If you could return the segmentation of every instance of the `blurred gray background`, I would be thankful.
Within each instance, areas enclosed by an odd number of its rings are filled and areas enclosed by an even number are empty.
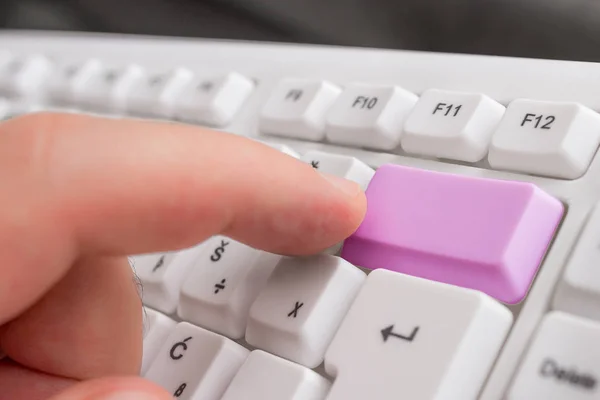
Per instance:
[[[0,23],[3,28],[24,29],[81,30],[82,31],[275,41],[467,53],[592,61],[600,61],[600,2],[595,0],[282,0],[6,0],[0,0]]]

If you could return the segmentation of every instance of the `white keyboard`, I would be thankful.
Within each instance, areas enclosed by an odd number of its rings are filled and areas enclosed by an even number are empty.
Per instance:
[[[600,140],[600,64],[381,50],[203,40],[50,33],[7,32],[0,34],[0,118],[6,118],[42,109],[181,121],[253,137],[317,168],[356,181],[366,190],[370,208],[360,229],[341,246],[308,258],[288,258],[262,252],[225,237],[216,237],[184,251],[131,257],[142,284],[147,315],[142,375],[166,388],[178,399],[208,400],[519,399],[600,399],[600,158],[596,156]]]

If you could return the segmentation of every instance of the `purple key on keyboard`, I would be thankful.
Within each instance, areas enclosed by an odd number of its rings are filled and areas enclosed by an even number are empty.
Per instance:
[[[354,234],[344,242],[342,257],[355,265],[371,269],[383,268],[424,278],[479,290],[501,301],[511,304],[520,302],[526,294],[562,218],[564,210],[563,203],[530,183],[461,176],[394,165],[384,165],[377,170],[367,189],[368,210],[364,221]]]

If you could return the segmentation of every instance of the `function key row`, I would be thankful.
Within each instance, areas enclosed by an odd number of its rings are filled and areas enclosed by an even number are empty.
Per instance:
[[[581,104],[518,99],[505,106],[483,94],[431,89],[417,95],[397,86],[374,85],[365,83],[351,83],[343,86],[323,80],[283,79],[273,88],[259,111],[258,130],[263,134],[391,152],[401,150],[408,154],[466,163],[482,163],[494,169],[565,179],[577,179],[586,172],[600,144],[600,115]],[[110,66],[95,58],[73,63],[56,62],[40,55],[16,57],[7,52],[0,52],[0,96],[29,100],[41,109],[88,110],[101,113],[177,120],[217,127],[226,127],[242,109],[256,88],[256,82],[238,72],[203,74],[182,67],[151,74],[137,64]],[[5,111],[0,103],[0,114],[9,115],[36,110]]]
[[[254,89],[255,83],[250,79],[236,72],[212,75],[197,74],[186,68],[177,68],[159,73],[149,73],[139,65],[108,66],[96,59],[92,59],[75,63],[55,63],[42,56],[31,56],[23,58],[14,57],[7,53],[0,53],[0,93],[7,98],[33,98],[35,102],[50,105],[58,109],[87,109],[104,113],[123,113],[141,116],[183,120],[213,126],[224,126],[230,123]]]
[[[330,82],[296,79],[287,79],[280,82],[261,111],[259,127],[264,134],[314,141],[326,141],[336,144],[385,151],[393,151],[400,148],[408,154],[472,163],[485,161],[495,169],[566,179],[577,179],[585,173],[600,143],[600,115],[580,104],[517,99],[506,106],[483,94],[430,89],[418,96],[398,86],[369,85],[362,83],[349,84],[342,88]]]

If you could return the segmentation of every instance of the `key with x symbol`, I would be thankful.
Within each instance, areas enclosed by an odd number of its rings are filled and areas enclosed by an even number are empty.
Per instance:
[[[283,258],[275,269],[265,287],[251,307],[245,337],[249,344],[256,347],[311,368],[318,366],[322,362],[324,353],[344,315],[365,278],[365,273],[339,257],[322,254],[317,256],[302,258]]]
[[[293,310],[288,313],[287,316],[290,317],[296,318],[299,310],[299,309],[305,304],[297,301],[296,300]]]

